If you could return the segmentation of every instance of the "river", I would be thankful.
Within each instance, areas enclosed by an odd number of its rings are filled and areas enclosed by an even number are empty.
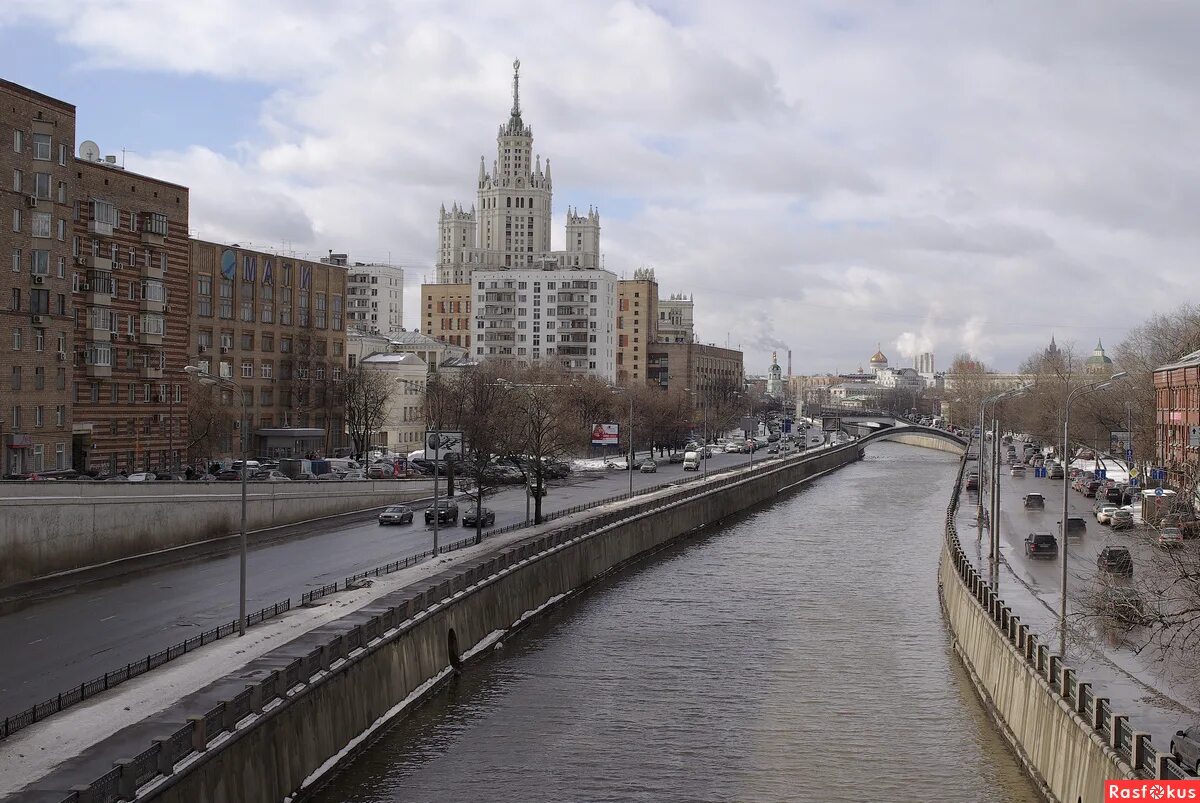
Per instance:
[[[565,801],[916,801],[1035,803],[1041,799],[985,713],[951,648],[937,598],[936,575],[941,526],[958,459],[935,451],[884,443],[869,447],[867,459],[670,548],[581,595],[517,635],[380,738],[313,795],[319,803],[506,801],[558,803]]]

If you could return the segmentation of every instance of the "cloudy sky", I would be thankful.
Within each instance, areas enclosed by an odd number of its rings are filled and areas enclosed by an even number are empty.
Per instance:
[[[1099,336],[1113,344],[1145,315],[1196,299],[1200,201],[1199,3],[864,0],[860,2],[529,2],[482,4],[425,0],[201,0],[197,2],[6,0],[0,28],[5,77],[78,105],[78,134],[125,158],[128,167],[191,186],[192,230],[200,236],[320,255],[332,250],[408,266],[410,325],[417,325],[417,284],[433,270],[438,205],[472,201],[480,154],[495,157],[495,132],[510,108],[511,61],[521,58],[523,118],[533,127],[536,152],[553,160],[557,248],[567,205],[600,207],[605,265],[619,275],[654,266],[662,292],[694,293],[700,340],[743,347],[749,372],[764,371],[773,349],[792,349],[796,372],[845,371],[865,362],[878,341],[894,364],[928,348],[944,367],[956,352],[969,351],[1005,371],[1050,338],[1089,350]]]

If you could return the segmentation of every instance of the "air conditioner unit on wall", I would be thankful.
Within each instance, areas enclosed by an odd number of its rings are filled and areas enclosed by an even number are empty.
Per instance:
[[[38,275],[34,275],[32,278],[32,283],[36,285],[37,284],[44,284],[45,280],[45,277]]]
[[[38,199],[35,195],[26,196],[26,205],[31,208],[36,208],[38,205]]]
[[[230,348],[223,346],[220,349],[220,353],[223,354],[227,354]]]

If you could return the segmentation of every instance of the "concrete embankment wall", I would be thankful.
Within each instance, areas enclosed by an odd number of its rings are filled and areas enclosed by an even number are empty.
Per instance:
[[[965,447],[942,438],[930,435],[925,435],[913,433],[899,433],[892,435],[883,435],[881,439],[919,447],[938,450],[956,454],[964,454]]]
[[[1116,715],[1064,661],[1037,638],[972,565],[960,546],[954,524],[956,501],[947,514],[946,536],[939,562],[939,592],[955,649],[994,720],[1048,800],[1060,803],[1103,801],[1105,780],[1163,776],[1171,771],[1168,756],[1156,757],[1147,734],[1134,732],[1127,718]],[[953,493],[957,501],[962,471]]]
[[[463,652],[614,569],[691,531],[775,497],[779,493],[817,475],[858,460],[859,449],[853,444],[816,455],[779,462],[776,466],[711,479],[707,485],[691,484],[568,517],[520,542],[451,569],[412,590],[413,597],[372,612],[375,618],[360,627],[377,638],[360,637],[364,648],[347,653],[340,636],[311,655],[322,656],[329,669],[314,675],[276,706],[266,708],[255,720],[216,744],[155,788],[152,799],[169,803],[215,803],[235,800],[247,803],[274,803],[299,791],[305,779],[395,711],[396,706],[444,674]],[[346,656],[330,663],[327,656]]]
[[[42,483],[3,483],[0,493],[0,587],[74,569],[194,543],[237,532],[240,524],[240,484],[235,482],[205,483],[86,483],[50,482]],[[429,480],[393,480],[389,481],[250,483],[247,496],[247,527],[253,531],[425,497],[433,492]]]

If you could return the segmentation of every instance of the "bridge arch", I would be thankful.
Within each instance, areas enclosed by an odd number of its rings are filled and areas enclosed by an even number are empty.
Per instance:
[[[858,439],[858,445],[863,446],[882,440],[889,440],[951,451],[960,454],[966,451],[968,443],[965,438],[937,428],[897,422],[895,426],[873,432]]]

